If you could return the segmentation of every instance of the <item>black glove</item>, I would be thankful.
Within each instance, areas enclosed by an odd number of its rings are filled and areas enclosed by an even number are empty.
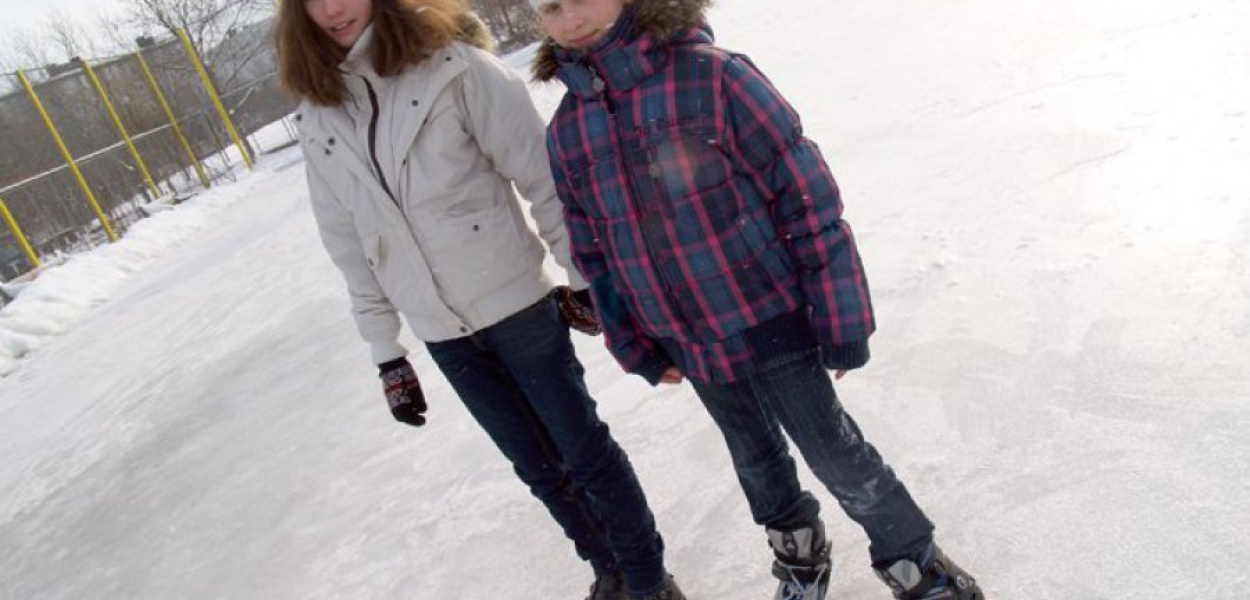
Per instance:
[[[577,291],[573,291],[567,286],[558,286],[555,291],[558,308],[563,319],[574,329],[591,336],[599,335],[603,330],[595,314],[589,289]]]
[[[392,414],[396,420],[413,426],[419,427],[427,423],[424,414],[428,408],[415,371],[407,359],[402,357],[379,365],[380,376],[384,384],[385,395]]]

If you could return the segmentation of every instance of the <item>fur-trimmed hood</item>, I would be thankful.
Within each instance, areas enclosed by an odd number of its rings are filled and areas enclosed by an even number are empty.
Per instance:
[[[456,36],[457,40],[489,52],[494,52],[496,48],[496,42],[485,23],[474,12],[465,12],[458,17],[459,30]]]
[[[634,28],[637,33],[649,35],[657,40],[665,40],[684,30],[703,26],[705,21],[704,15],[713,0],[636,0],[626,9],[634,12]],[[556,77],[560,68],[559,49],[551,38],[546,38],[541,45],[533,63],[533,76],[536,81],[546,82]]]

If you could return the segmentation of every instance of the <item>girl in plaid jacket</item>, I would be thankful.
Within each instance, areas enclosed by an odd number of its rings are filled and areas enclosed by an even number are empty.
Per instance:
[[[980,600],[979,586],[934,545],[932,524],[839,403],[828,370],[842,374],[869,361],[868,338],[876,326],[862,263],[834,180],[816,145],[803,135],[798,114],[746,57],[716,47],[703,15],[709,0],[531,0],[549,37],[535,61],[536,80],[561,79],[568,89],[548,129],[548,152],[571,238],[575,263],[590,285],[610,350],[625,369],[655,383],[677,383],[687,378],[723,433],[755,521],[764,526],[775,555],[773,573],[781,580],[777,598],[814,600],[824,596],[832,566],[816,499],[801,487],[782,432],[788,433],[815,474],[870,538],[873,567],[900,600]]]

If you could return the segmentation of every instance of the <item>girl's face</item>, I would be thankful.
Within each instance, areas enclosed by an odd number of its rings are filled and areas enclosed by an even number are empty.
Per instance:
[[[545,33],[560,46],[576,50],[583,50],[591,47],[608,33],[627,5],[634,0],[552,0],[538,7]]]
[[[304,9],[314,24],[342,48],[349,49],[355,44],[371,21],[373,16],[373,0],[304,0]]]

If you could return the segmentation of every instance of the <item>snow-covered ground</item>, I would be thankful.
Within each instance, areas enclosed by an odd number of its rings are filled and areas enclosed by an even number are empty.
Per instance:
[[[981,579],[991,599],[1240,600],[1248,597],[1250,466],[1250,8],[1243,0],[993,0],[862,2],[839,0],[720,0],[711,18],[723,44],[749,53],[796,105],[839,177],[868,268],[880,322],[871,365],[839,384],[844,401],[935,520],[945,549]],[[0,315],[0,501],[0,598],[19,600],[575,599],[583,596],[589,572],[472,421],[414,340],[407,338],[431,401],[430,425],[418,431],[391,422],[366,353],[348,317],[342,283],[316,240],[297,150],[264,156],[254,172],[138,225],[124,241],[48,270]],[[761,533],[751,522],[718,433],[687,386],[654,389],[619,372],[596,338],[576,340],[604,415],[634,460],[667,541],[669,565],[693,599],[744,600],[770,597],[769,554]],[[867,568],[866,539],[813,484],[827,509],[837,565],[831,598],[889,598]],[[545,86],[534,97],[550,111],[560,90]]]

